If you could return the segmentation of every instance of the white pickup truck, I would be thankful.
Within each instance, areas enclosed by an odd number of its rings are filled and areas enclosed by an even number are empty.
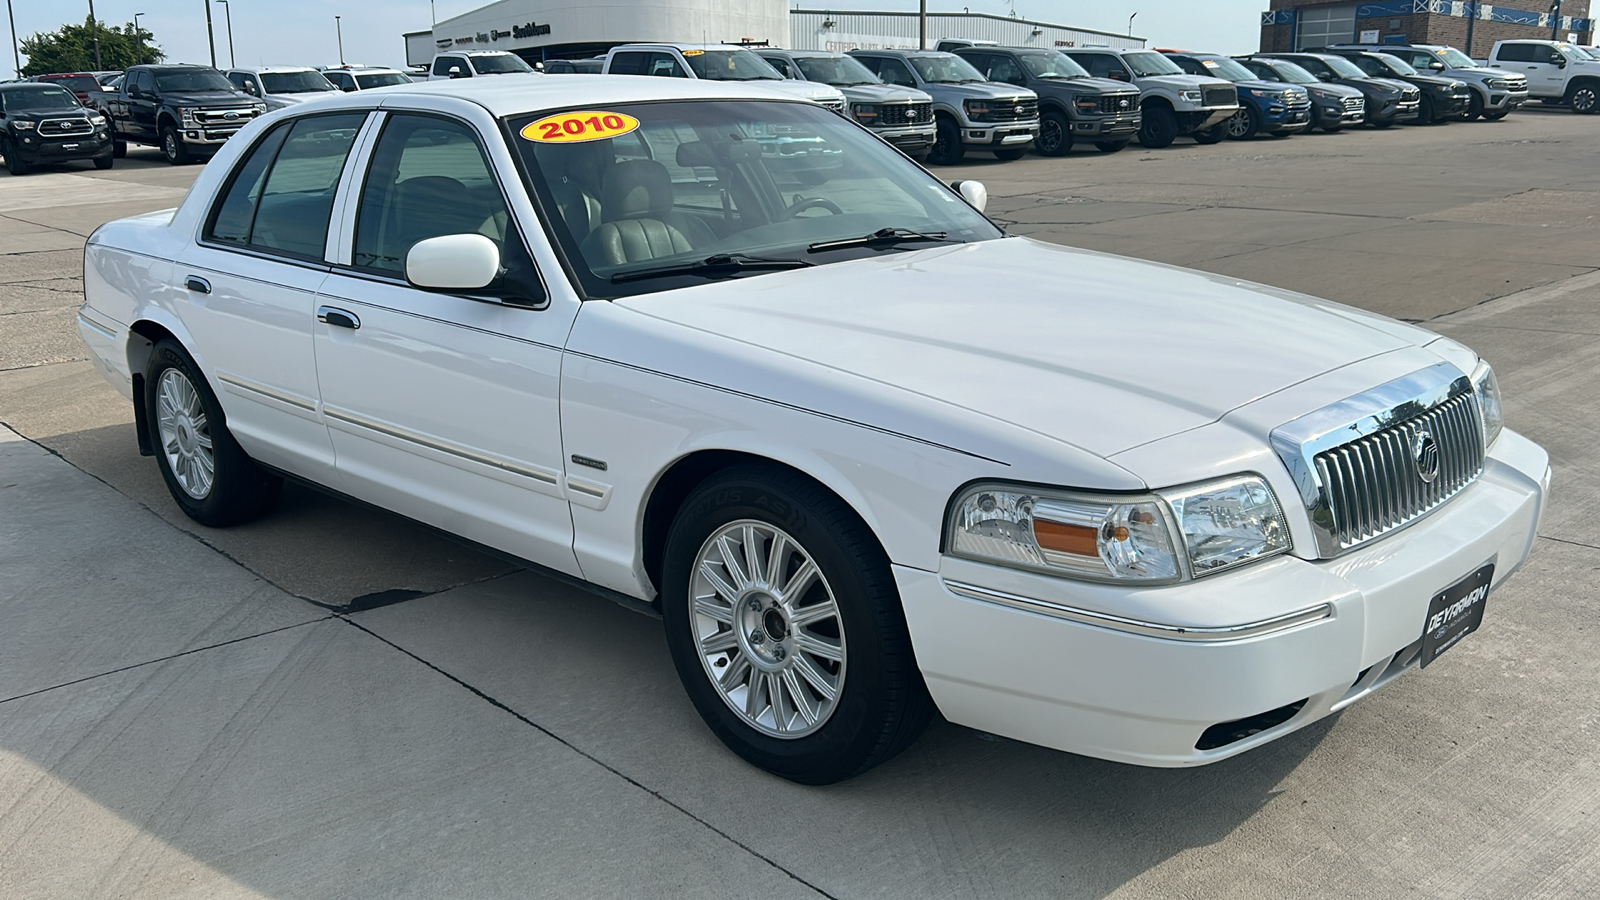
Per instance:
[[[1566,105],[1575,112],[1585,114],[1600,112],[1600,60],[1573,44],[1562,42],[1539,40],[1507,40],[1496,43],[1487,62],[1489,66],[1523,74],[1527,78],[1530,97],[1552,105]]]

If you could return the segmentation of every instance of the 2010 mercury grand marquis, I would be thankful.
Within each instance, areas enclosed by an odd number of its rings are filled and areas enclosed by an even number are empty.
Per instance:
[[[859,773],[910,744],[935,707],[953,722],[1076,753],[1158,767],[1210,763],[1272,740],[1358,700],[1447,650],[1481,623],[1487,596],[1528,556],[1549,484],[1546,453],[1504,426],[1495,374],[1467,347],[1408,324],[1268,287],[1009,237],[983,216],[981,185],[946,186],[853,122],[754,85],[576,76],[413,85],[304,103],[247,126],[202,172],[181,208],[104,225],[88,242],[80,333],[104,375],[135,402],[141,451],[154,456],[179,506],[201,524],[224,527],[265,513],[286,476],[377,505],[658,611],[684,687],[713,732],[747,760],[793,780],[823,784]]]

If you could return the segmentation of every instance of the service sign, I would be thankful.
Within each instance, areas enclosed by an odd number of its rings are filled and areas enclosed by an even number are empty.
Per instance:
[[[635,117],[620,113],[588,110],[559,113],[535,121],[521,130],[520,134],[526,140],[542,143],[579,143],[613,138],[630,133],[641,125]]]

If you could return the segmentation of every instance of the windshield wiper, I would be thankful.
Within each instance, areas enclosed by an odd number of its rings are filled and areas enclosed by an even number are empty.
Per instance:
[[[799,259],[763,258],[740,254],[717,254],[698,261],[622,272],[611,276],[610,281],[617,284],[640,280],[678,275],[695,275],[709,277],[729,276],[745,271],[774,271],[810,267],[816,264]]]
[[[947,231],[921,232],[903,228],[887,227],[864,236],[810,244],[807,252],[814,253],[832,250],[888,244],[923,242],[945,242],[947,238]]]

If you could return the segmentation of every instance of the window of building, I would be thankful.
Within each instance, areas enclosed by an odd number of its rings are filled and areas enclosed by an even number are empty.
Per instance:
[[[1300,10],[1296,35],[1297,49],[1317,48],[1337,44],[1354,42],[1356,35],[1356,4],[1306,8]]]

